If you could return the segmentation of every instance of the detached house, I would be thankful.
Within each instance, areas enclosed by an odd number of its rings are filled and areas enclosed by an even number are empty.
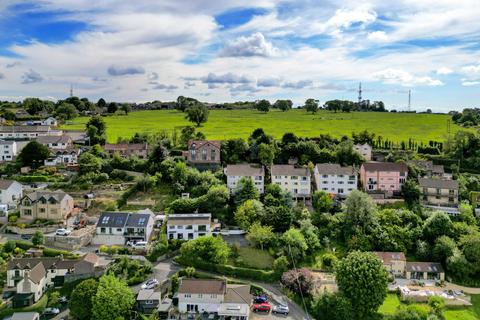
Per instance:
[[[61,190],[55,191],[38,191],[30,193],[24,196],[23,197],[20,202],[20,217],[28,220],[43,219],[58,221],[63,221],[70,215],[74,208],[74,201],[71,196]]]
[[[382,262],[387,271],[394,276],[398,276],[401,277],[405,276],[406,266],[406,258],[403,252],[374,252],[377,256]]]
[[[293,165],[272,165],[271,172],[272,184],[276,184],[280,186],[283,190],[291,193],[294,198],[305,198],[310,197],[311,193],[311,183],[310,172],[308,168],[298,168]]]
[[[93,244],[103,245],[124,245],[130,241],[134,242],[141,241],[149,241],[152,231],[153,231],[154,221],[153,215],[146,213],[116,212],[103,212],[98,221],[96,227],[96,234],[93,240]]]
[[[441,281],[445,280],[445,273],[441,264],[432,262],[406,262],[406,280],[426,280]]]
[[[191,240],[196,239],[201,236],[211,235],[212,232],[215,227],[212,223],[211,217],[211,213],[194,213],[190,214],[169,214],[167,222],[167,235],[168,239]]]
[[[221,153],[220,155],[221,147],[221,142],[212,140],[194,140],[188,142],[188,151],[184,151],[183,154],[188,164],[200,168],[207,168],[216,167],[220,165],[221,161]]]
[[[365,192],[378,193],[383,193],[388,196],[399,194],[403,185],[406,181],[408,173],[408,166],[404,163],[374,162],[367,162],[362,165],[360,171],[360,177],[363,188]]]
[[[131,156],[135,156],[141,159],[147,159],[149,150],[147,143],[120,143],[118,144],[105,144],[103,147],[105,151],[112,155],[115,153],[119,153],[122,157],[126,158]]]
[[[454,180],[447,180],[427,178],[418,178],[421,195],[421,201],[423,205],[432,206],[458,207],[458,197],[459,185],[458,181]]]
[[[229,165],[225,168],[224,172],[227,177],[227,186],[230,192],[233,193],[239,181],[243,178],[251,178],[259,194],[264,194],[264,180],[265,174],[263,166],[257,166],[249,164],[238,164],[236,165]]]
[[[68,135],[62,134],[64,135],[56,136],[42,136],[37,138],[36,141],[41,144],[46,146],[50,149],[55,149],[55,150],[59,149],[62,150],[73,147],[73,142],[72,138]]]
[[[0,204],[8,205],[8,207],[17,207],[18,203],[22,197],[23,191],[23,185],[13,180],[8,180],[0,179]]]
[[[326,192],[342,198],[347,197],[352,191],[357,189],[358,179],[356,170],[351,166],[343,167],[338,164],[330,164],[318,164],[315,166],[314,173],[315,181],[317,190]]]
[[[159,305],[161,300],[161,292],[150,289],[141,289],[138,293],[136,300],[136,307],[138,311],[144,314],[151,314],[158,310]]]
[[[28,306],[38,301],[49,287],[60,286],[67,282],[90,277],[98,276],[103,273],[105,266],[99,264],[97,255],[90,253],[79,259],[67,260],[60,257],[50,258],[14,258],[8,262],[7,269],[7,277],[6,281],[7,291],[11,291],[15,294],[13,300],[13,305],[15,308]]]
[[[412,160],[408,162],[408,163],[415,166],[424,172],[425,177],[431,178],[433,177],[446,178],[447,176],[445,173],[443,165],[434,165],[432,161],[424,160]]]
[[[252,299],[250,292],[250,285],[234,285],[227,284],[225,280],[210,280],[182,279],[178,291],[178,308],[180,313],[193,315],[196,314],[207,314],[213,317],[217,316],[219,319],[242,320],[248,320],[250,311],[250,306]]]
[[[15,141],[8,140],[0,140],[0,162],[6,162],[13,161],[17,154],[18,153],[17,144]]]

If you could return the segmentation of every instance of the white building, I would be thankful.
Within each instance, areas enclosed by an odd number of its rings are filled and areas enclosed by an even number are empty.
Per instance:
[[[58,121],[56,119],[52,117],[49,117],[47,118],[42,121],[42,125],[46,125],[55,127],[58,126]]]
[[[135,242],[138,241],[149,241],[153,230],[154,223],[154,219],[153,215],[144,213],[118,212],[103,212],[99,219],[96,226],[96,234],[92,242],[98,245],[124,245],[129,241]]]
[[[6,180],[0,179],[0,204],[5,204],[9,207],[17,207],[18,203],[22,197],[23,193],[23,185],[13,180]]]
[[[18,152],[17,147],[17,143],[14,141],[12,141],[0,140],[0,162],[8,162],[14,160]]]
[[[317,190],[322,191],[344,198],[348,196],[353,190],[357,189],[358,179],[357,171],[351,166],[342,167],[338,164],[331,164],[325,163],[316,165],[314,171],[315,182]]]
[[[248,320],[252,298],[250,294],[250,285],[227,284],[225,280],[212,280],[182,279],[178,291],[178,308],[180,313],[197,314],[205,314],[218,315],[220,319],[243,320]]]
[[[371,161],[372,159],[372,147],[368,144],[356,144],[355,143],[354,148],[358,153],[364,157],[366,161]]]
[[[249,164],[238,164],[236,165],[229,165],[225,168],[224,172],[227,177],[227,186],[230,192],[233,193],[239,181],[244,177],[251,178],[259,194],[264,194],[264,177],[265,175],[263,166],[257,166]]]
[[[310,197],[311,193],[311,183],[310,172],[308,168],[297,168],[293,165],[273,165],[271,169],[272,184],[276,184],[280,186],[283,190],[290,192],[294,198],[299,198]]]
[[[72,138],[68,135],[62,134],[64,135],[54,136],[41,136],[36,139],[37,142],[48,147],[50,149],[59,150],[63,150],[72,147],[73,143]]]
[[[74,164],[78,163],[78,158],[80,153],[80,149],[76,149],[72,148],[71,149],[59,150],[52,149],[51,152],[51,156],[47,159],[44,161],[44,165],[47,166],[55,166],[65,164],[65,165],[70,164]]]
[[[60,130],[53,130],[48,126],[41,125],[29,126],[19,126],[15,125],[13,126],[0,126],[0,139],[17,140],[21,140],[34,139],[41,136],[61,136],[64,132]]]
[[[189,240],[196,239],[201,236],[211,235],[211,233],[213,230],[211,218],[211,213],[193,213],[191,214],[169,214],[167,219],[167,235],[168,239],[172,239]]]

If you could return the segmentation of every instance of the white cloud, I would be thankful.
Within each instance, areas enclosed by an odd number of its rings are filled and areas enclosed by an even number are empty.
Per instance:
[[[471,75],[475,75],[480,74],[480,64],[476,65],[469,65],[464,67],[463,66],[461,70],[464,74]]]
[[[387,34],[383,31],[376,31],[368,33],[367,38],[369,40],[377,42],[383,42],[388,40],[388,38]]]
[[[434,79],[428,76],[416,76],[409,73],[403,70],[389,68],[375,73],[374,72],[373,77],[379,80],[389,84],[399,84],[405,86],[423,85],[430,86],[439,86],[444,84],[439,79]]]
[[[30,84],[39,82],[43,81],[43,77],[37,72],[31,69],[30,70],[24,73],[22,77],[22,84]]]
[[[266,40],[262,33],[257,32],[247,37],[242,36],[232,41],[228,42],[220,53],[220,56],[227,57],[250,57],[254,56],[269,57],[274,56],[278,54],[278,50],[272,44]]]
[[[480,85],[480,80],[478,81],[462,81],[462,86],[467,86],[465,87]]]
[[[114,76],[134,75],[137,74],[144,74],[145,72],[144,68],[140,66],[110,66],[107,71],[109,75]]]
[[[452,69],[446,67],[442,67],[438,69],[437,68],[436,73],[438,75],[448,75],[454,72]]]

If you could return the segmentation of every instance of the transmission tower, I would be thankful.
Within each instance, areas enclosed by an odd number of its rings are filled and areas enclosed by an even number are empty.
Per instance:
[[[362,86],[361,82],[359,82],[358,96],[358,100],[359,106],[362,102]]]

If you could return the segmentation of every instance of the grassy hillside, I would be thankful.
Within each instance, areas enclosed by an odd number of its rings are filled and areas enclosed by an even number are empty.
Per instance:
[[[272,111],[266,114],[252,110],[212,110],[209,117],[209,121],[198,129],[210,139],[225,139],[237,137],[247,138],[254,129],[261,127],[269,134],[279,138],[286,132],[293,132],[299,136],[313,137],[323,133],[339,137],[367,129],[392,141],[404,141],[411,137],[417,141],[429,142],[429,140],[444,141],[447,136],[447,120],[451,118],[447,115],[421,114],[357,112],[349,113],[335,113],[328,111],[321,111],[315,115],[309,114],[302,110],[292,110],[288,112]],[[119,137],[129,137],[138,132],[157,132],[165,130],[170,133],[175,129],[191,124],[184,119],[184,113],[173,110],[160,110],[158,111],[144,111],[131,113],[127,116],[121,115],[106,117],[108,142],[116,142]],[[83,117],[75,119],[72,123],[65,125],[63,129],[83,129],[88,118]],[[452,123],[451,128],[452,135],[461,128]]]

